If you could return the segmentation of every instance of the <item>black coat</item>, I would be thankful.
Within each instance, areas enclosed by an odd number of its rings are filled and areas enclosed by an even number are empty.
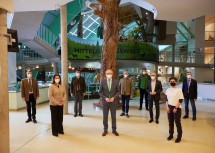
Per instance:
[[[188,90],[188,88],[187,79],[184,79],[182,86],[182,91],[185,99],[186,98],[193,99],[197,99],[197,81],[193,79],[191,79],[190,85]]]
[[[146,90],[148,94],[148,100],[154,100],[159,101],[160,99],[160,94],[163,90],[161,82],[158,80],[156,80],[155,88],[154,92],[156,92],[156,94],[154,95],[150,95],[150,92],[152,92],[151,81],[152,80],[148,81],[147,88]]]
[[[76,95],[77,89],[77,85],[80,84],[80,91],[82,94],[86,92],[86,85],[84,77],[79,76],[81,77],[78,79],[77,77],[73,77],[71,82],[70,89],[71,94]]]

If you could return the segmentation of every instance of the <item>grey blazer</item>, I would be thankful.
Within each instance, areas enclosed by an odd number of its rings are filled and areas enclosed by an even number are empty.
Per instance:
[[[110,96],[110,98],[114,97],[115,100],[119,98],[120,92],[119,81],[115,79],[112,79],[112,83],[110,92],[109,92],[107,83],[107,79],[105,79],[101,81],[100,87],[99,94],[103,101],[105,101],[105,98],[109,98]]]

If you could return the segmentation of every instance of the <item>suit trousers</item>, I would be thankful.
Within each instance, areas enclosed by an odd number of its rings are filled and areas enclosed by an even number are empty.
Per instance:
[[[103,112],[103,119],[104,131],[107,131],[108,129],[108,121],[109,109],[111,113],[112,125],[112,130],[113,132],[116,131],[116,101],[112,102],[107,102],[104,100],[102,100]]]
[[[52,134],[56,134],[64,132],[63,127],[63,106],[54,106],[50,105],[51,117],[52,130]]]
[[[149,99],[149,109],[150,119],[153,120],[153,101],[155,104],[156,114],[155,119],[158,120],[160,115],[160,109],[159,100],[155,100],[151,99],[150,101]]]
[[[146,89],[139,88],[141,89],[139,89],[140,91],[140,108],[142,108],[143,102],[143,96],[145,99],[145,108],[148,109],[148,94],[146,90]]]
[[[76,114],[80,113],[78,114],[82,114],[82,102],[83,98],[84,98],[82,93],[79,91],[78,90],[74,96],[74,113]]]
[[[184,100],[185,104],[185,114],[188,115],[189,115],[189,101],[190,101],[192,108],[193,117],[196,117],[196,108],[194,99],[185,98]]]
[[[121,99],[122,101],[122,112],[123,112],[126,113],[124,112],[128,113],[129,111],[129,105],[130,95],[122,95]]]
[[[34,120],[36,117],[36,101],[33,94],[30,94],[29,97],[29,101],[26,101],[27,114],[29,119],[33,118]]]
[[[177,138],[181,139],[182,135],[182,131],[181,120],[181,115],[182,111],[181,113],[181,108],[178,108],[175,114],[173,111],[173,109],[176,107],[174,106],[169,105],[170,113],[167,113],[168,117],[169,125],[169,135],[173,136],[174,132],[174,122],[175,122],[177,130],[178,136],[177,134]]]

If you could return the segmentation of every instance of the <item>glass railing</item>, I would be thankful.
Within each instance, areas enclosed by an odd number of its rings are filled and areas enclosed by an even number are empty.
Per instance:
[[[42,39],[47,43],[56,49],[57,48],[59,44],[56,43],[58,38],[60,37],[58,36],[57,36],[50,30],[45,26],[41,24],[39,27],[39,28],[37,32],[37,36]]]
[[[214,37],[215,39],[214,35],[215,37],[215,31],[205,31],[205,40],[210,41],[211,41],[215,40]]]
[[[44,58],[39,54],[35,52],[34,51],[27,48],[24,49],[20,49],[20,52],[16,54],[16,58],[18,62],[29,61],[42,60],[46,58]]]
[[[176,36],[176,42],[187,42],[189,39],[190,35],[187,33],[177,33]]]
[[[159,56],[159,61],[162,62],[174,62],[172,61],[179,63],[202,64],[213,64],[214,54],[212,53],[204,53],[200,51],[192,50],[194,51],[187,50],[189,51],[182,50],[178,51],[177,49],[174,54],[175,56],[173,57],[173,53],[171,51],[161,52]]]

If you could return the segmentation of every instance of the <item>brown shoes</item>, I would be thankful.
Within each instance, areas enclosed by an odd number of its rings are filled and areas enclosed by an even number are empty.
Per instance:
[[[116,136],[119,136],[118,132],[116,131],[111,132]]]
[[[102,136],[107,136],[105,135],[109,132],[105,131],[102,133]]]

